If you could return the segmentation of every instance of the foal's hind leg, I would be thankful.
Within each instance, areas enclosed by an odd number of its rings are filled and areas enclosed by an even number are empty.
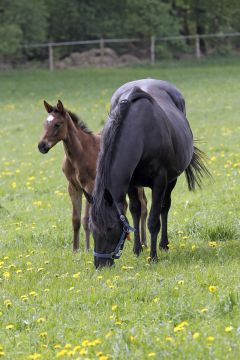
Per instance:
[[[160,249],[168,250],[168,243],[169,245],[168,238],[167,228],[168,214],[169,210],[171,206],[171,193],[175,186],[177,181],[177,179],[172,182],[168,184],[166,189],[162,206],[161,211],[161,217],[162,227],[161,240],[159,246]]]
[[[85,212],[83,220],[83,225],[85,233],[85,239],[86,251],[89,251],[90,247],[90,237],[89,220],[89,216],[90,206],[91,206],[87,200],[86,199],[85,208]]]
[[[139,255],[142,250],[142,247],[140,241],[139,226],[141,211],[141,204],[139,200],[138,191],[139,190],[135,187],[130,187],[128,191],[129,201],[129,208],[132,215],[134,227],[135,228],[134,237],[134,245],[133,250],[134,254]]]
[[[79,248],[79,233],[81,224],[81,220],[82,200],[82,192],[81,190],[77,190],[70,182],[68,188],[69,193],[72,203],[72,222],[74,235],[73,238],[73,251],[75,252],[80,249]]]
[[[161,225],[160,220],[160,214],[164,197],[166,186],[166,176],[164,172],[159,174],[158,178],[155,179],[153,188],[152,189],[152,203],[150,212],[148,220],[148,226],[151,236],[151,238],[150,257],[152,261],[157,261],[157,252],[156,248],[157,242],[157,237],[160,230]]]
[[[141,203],[141,219],[140,223],[141,229],[141,235],[140,237],[142,246],[147,247],[146,232],[146,228],[147,210],[147,199],[143,187],[139,188],[138,189],[138,196]]]

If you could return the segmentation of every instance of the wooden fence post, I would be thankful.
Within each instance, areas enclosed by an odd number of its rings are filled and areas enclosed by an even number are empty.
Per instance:
[[[151,36],[150,49],[150,61],[151,65],[154,65],[155,63],[155,39],[156,41],[155,36]]]
[[[199,60],[201,57],[200,43],[200,39],[198,34],[196,34],[195,41],[195,48],[196,58]]]
[[[105,63],[104,62],[104,40],[102,37],[100,40],[100,54],[101,64]]]
[[[48,47],[49,59],[49,70],[52,71],[54,70],[54,66],[53,53],[53,48],[51,43],[48,43]]]

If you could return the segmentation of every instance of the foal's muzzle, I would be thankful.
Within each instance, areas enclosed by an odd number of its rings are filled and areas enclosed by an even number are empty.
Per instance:
[[[40,152],[44,154],[48,152],[50,148],[50,147],[46,142],[42,141],[38,143],[38,148]]]

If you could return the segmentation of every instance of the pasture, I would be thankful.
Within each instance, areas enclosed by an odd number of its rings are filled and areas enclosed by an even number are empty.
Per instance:
[[[15,71],[0,74],[0,297],[0,357],[11,360],[30,359],[101,359],[235,359],[239,357],[240,335],[240,219],[239,178],[240,174],[239,109],[240,77],[240,67],[237,63],[216,65],[212,63],[195,65],[177,64],[153,68],[143,67],[124,69],[90,69],[49,72],[44,70]],[[188,193],[185,177],[181,176],[172,196],[172,206],[169,217],[169,231],[170,249],[168,253],[158,251],[159,263],[148,264],[148,250],[144,251],[138,259],[132,253],[132,243],[127,242],[121,259],[117,261],[115,268],[96,271],[93,266],[93,242],[91,238],[91,251],[86,254],[82,240],[80,253],[72,254],[71,204],[67,192],[67,182],[61,171],[63,148],[60,143],[46,155],[40,154],[36,146],[43,131],[43,123],[47,114],[43,106],[43,98],[54,105],[59,98],[72,111],[77,113],[93,131],[101,130],[107,116],[111,93],[126,81],[144,77],[154,77],[174,82],[185,96],[188,118],[195,137],[202,140],[198,145],[209,156],[208,165],[214,180],[205,179],[202,190]]]

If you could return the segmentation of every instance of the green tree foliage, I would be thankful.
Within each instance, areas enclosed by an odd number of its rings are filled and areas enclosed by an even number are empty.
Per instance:
[[[47,34],[47,13],[44,1],[40,0],[1,0],[0,5],[0,53],[5,54],[11,54],[17,51],[21,45],[29,43],[42,42],[46,40]]]

